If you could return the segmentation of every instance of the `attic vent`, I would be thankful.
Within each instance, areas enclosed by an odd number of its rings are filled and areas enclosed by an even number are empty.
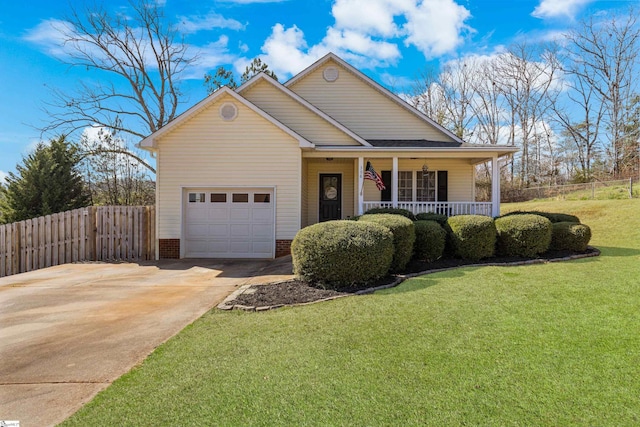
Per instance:
[[[222,119],[226,121],[230,121],[234,120],[237,116],[238,113],[237,108],[233,103],[224,103],[220,108],[219,112]]]
[[[323,74],[324,79],[328,82],[333,82],[337,80],[339,75],[339,70],[335,67],[331,66],[324,69]]]

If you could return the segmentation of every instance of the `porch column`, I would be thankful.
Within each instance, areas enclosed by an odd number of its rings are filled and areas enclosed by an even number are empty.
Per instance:
[[[500,215],[500,170],[498,162],[498,157],[494,156],[492,160],[492,216],[496,217]]]
[[[398,208],[398,158],[393,156],[392,169],[392,174],[391,193],[392,203],[394,208]]]
[[[363,169],[364,169],[364,157],[358,157],[358,173],[357,186],[358,200],[357,215],[362,215],[364,211],[364,197],[363,193],[364,173]]]

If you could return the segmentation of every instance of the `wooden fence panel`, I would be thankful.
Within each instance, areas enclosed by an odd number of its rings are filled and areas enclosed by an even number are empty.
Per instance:
[[[45,216],[0,226],[0,277],[20,273],[71,262],[88,261],[134,261],[155,259],[155,206],[138,207],[102,206],[84,208]]]

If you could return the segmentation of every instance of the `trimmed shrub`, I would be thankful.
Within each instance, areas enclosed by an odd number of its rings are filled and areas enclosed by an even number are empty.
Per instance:
[[[339,288],[347,286],[354,286],[383,277],[388,273],[393,257],[394,250],[393,241],[393,235],[389,229],[381,225],[371,222],[358,222],[346,220],[339,220],[320,223],[301,229],[293,240],[291,247],[294,272],[300,279],[308,282],[320,284],[328,288]]]
[[[414,223],[415,230],[414,257],[417,259],[429,262],[439,259],[444,253],[446,238],[446,233],[440,224],[435,221],[419,220]]]
[[[455,255],[464,259],[477,260],[490,257],[494,255],[497,234],[495,224],[493,219],[489,217],[480,215],[459,215],[448,218],[447,224],[450,230],[450,235]]]
[[[386,227],[390,230],[393,235],[394,254],[391,266],[391,272],[398,272],[403,271],[413,255],[413,249],[415,238],[414,222],[400,215],[388,214],[368,214],[360,217],[359,222],[373,222]]]
[[[512,256],[533,257],[548,250],[551,242],[552,230],[552,224],[550,220],[540,215],[529,214],[513,215],[495,219],[495,224],[497,232],[497,243],[496,250],[499,255]]]
[[[365,215],[376,214],[387,214],[400,215],[405,217],[413,221],[417,220],[416,219],[415,215],[410,211],[406,209],[398,208],[373,208],[368,210],[364,213]]]
[[[440,214],[432,212],[427,212],[425,213],[420,213],[416,215],[416,220],[420,220],[435,221],[439,223],[442,227],[447,222],[448,216],[443,214]]]
[[[574,215],[567,214],[561,213],[553,213],[537,211],[513,211],[515,212],[508,213],[500,217],[505,217],[515,215],[527,215],[532,214],[542,216],[548,219],[553,223],[562,222],[568,222],[581,223],[578,217]]]
[[[555,250],[569,250],[577,252],[582,252],[586,251],[589,242],[591,238],[591,232],[590,227],[584,224],[577,224],[574,222],[560,222],[552,224],[552,236],[550,249]]]

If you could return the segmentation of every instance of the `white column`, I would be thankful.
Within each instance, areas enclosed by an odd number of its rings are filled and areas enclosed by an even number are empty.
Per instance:
[[[393,156],[392,169],[392,173],[391,194],[392,202],[395,209],[398,205],[398,158]]]
[[[498,162],[498,157],[494,156],[492,160],[492,216],[495,217],[500,215],[500,170]]]
[[[358,157],[358,175],[357,184],[358,200],[358,204],[357,215],[362,215],[364,211],[364,197],[363,193],[364,173],[364,161],[363,157]]]

